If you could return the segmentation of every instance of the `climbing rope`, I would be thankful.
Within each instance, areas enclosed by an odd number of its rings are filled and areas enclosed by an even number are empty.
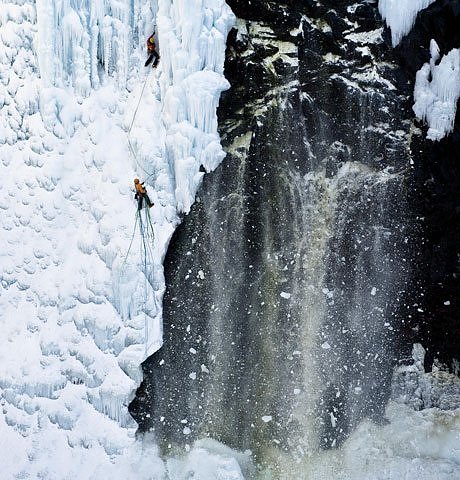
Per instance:
[[[139,216],[137,211],[135,217],[136,218],[132,236],[131,239],[128,250],[126,254],[123,262],[121,266],[122,270],[125,265],[127,261],[129,254],[131,250],[135,235]]]
[[[141,255],[142,261],[144,268],[144,275],[149,279],[148,270],[149,265],[153,265],[154,261],[154,257],[152,249],[152,244],[154,239],[153,234],[153,228],[150,217],[148,206],[145,210],[145,220],[142,219],[142,211],[139,211],[139,221],[141,237]]]
[[[135,152],[131,142],[130,137],[131,131],[135,121],[137,115],[147,82],[150,76],[150,72],[146,77],[144,81],[140,96],[139,97],[137,105],[135,110],[133,116],[130,126],[127,132],[127,139],[128,145],[132,155],[135,160],[137,165],[144,173],[148,175],[147,179],[154,175],[149,173],[140,163]]]
[[[128,130],[128,139],[132,128],[138,111],[143,95],[147,81],[150,75],[151,74],[148,74],[145,79],[141,93],[135,110],[133,116],[130,126]]]
[[[150,214],[150,210],[147,210],[147,212],[146,216],[147,216],[151,231],[152,242],[153,240],[154,242],[154,231],[152,222]]]

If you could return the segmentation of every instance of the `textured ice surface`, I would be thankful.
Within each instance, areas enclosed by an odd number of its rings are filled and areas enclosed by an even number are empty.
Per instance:
[[[435,40],[431,40],[430,48],[431,56],[430,63],[425,63],[417,73],[414,94],[415,103],[413,109],[418,118],[427,122],[428,126],[427,138],[436,141],[441,139],[453,130],[457,107],[457,102],[460,97],[460,49],[453,49],[446,55],[440,58],[439,48]]]
[[[0,10],[0,125],[0,326],[2,333],[0,353],[0,449],[12,454],[2,458],[2,478],[82,479],[91,478],[161,478],[165,470],[152,445],[143,447],[134,440],[135,424],[126,409],[141,378],[140,362],[162,344],[161,301],[164,290],[162,260],[180,213],[190,207],[201,178],[200,162],[210,171],[224,158],[216,131],[216,108],[221,90],[229,86],[222,75],[226,35],[234,18],[223,0],[207,0],[172,4],[171,0],[122,2],[100,0],[79,2],[42,0],[36,3],[2,2]],[[133,236],[135,221],[132,181],[136,175],[145,180],[155,207],[150,211],[155,235],[145,255],[138,232]],[[156,21],[162,60],[157,71],[143,69],[145,58],[144,43]],[[128,147],[127,134],[129,127],[132,153]]]
[[[393,46],[398,45],[401,40],[412,28],[415,22],[418,12],[426,8],[436,0],[379,0],[379,10],[383,18],[391,30],[392,40]]]

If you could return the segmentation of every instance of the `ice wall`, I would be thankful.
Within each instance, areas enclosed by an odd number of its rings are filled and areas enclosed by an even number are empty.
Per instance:
[[[148,181],[158,194],[160,214],[155,219],[157,226],[152,268],[154,275],[153,283],[158,293],[157,304],[161,304],[164,287],[163,267],[162,263],[172,234],[179,221],[179,214],[188,212],[204,174],[200,169],[202,165],[207,172],[213,170],[225,157],[218,134],[216,110],[221,92],[230,86],[223,74],[226,38],[235,18],[224,0],[193,0],[181,1],[159,0],[158,13],[156,20],[161,59],[158,74],[152,81],[141,105],[140,113],[133,127],[131,136],[136,152],[136,168],[139,176],[144,177],[148,174]],[[162,312],[161,307],[148,323],[146,341],[146,357],[155,352],[162,345]],[[148,108],[149,94],[156,102],[157,107]]]
[[[413,109],[418,118],[427,122],[428,126],[427,138],[434,141],[438,141],[448,134],[453,131],[458,99],[460,98],[460,49],[453,49],[446,55],[440,57],[439,48],[435,40],[431,40],[430,48],[431,54],[431,59],[429,63],[425,63],[417,73],[414,94],[415,103]]]
[[[0,394],[3,414],[0,419],[0,450],[11,448],[15,452],[1,463],[4,478],[82,479],[97,478],[164,478],[164,467],[152,446],[144,456],[134,437],[136,426],[126,408],[141,378],[140,364],[147,354],[161,346],[161,300],[164,289],[162,262],[171,234],[193,198],[200,179],[199,165],[212,169],[223,157],[216,132],[215,110],[220,91],[227,86],[222,74],[226,34],[234,18],[223,0],[185,2],[180,6],[170,1],[39,1],[35,3],[3,2],[0,11],[0,195],[0,343]],[[155,207],[151,211],[155,240],[150,239],[150,259],[143,258],[139,230],[134,231],[135,217],[131,179],[137,176],[145,180]],[[151,33],[159,7],[162,15],[158,20],[161,60],[158,70],[144,69],[146,36]],[[170,49],[162,39],[177,42]],[[129,149],[126,133],[132,124]]]
[[[223,0],[159,0],[158,26],[159,36],[161,40],[162,72],[160,79],[160,88],[164,106],[162,118],[166,131],[165,142],[165,153],[173,170],[176,183],[175,194],[179,211],[188,212],[203,174],[200,170],[200,164],[208,171],[213,170],[225,156],[220,144],[217,128],[216,110],[221,92],[230,86],[223,75],[223,68],[225,57],[225,45],[227,34],[233,22],[233,14]]]
[[[130,2],[122,2],[115,0],[36,0],[38,30],[36,40],[36,46],[43,86],[56,86],[73,85],[76,93],[83,96],[88,96],[92,88],[97,88],[100,84],[103,72],[114,76],[121,87],[126,85],[132,64],[130,60],[134,49],[144,42],[144,38],[151,26],[155,11],[156,2],[146,2],[142,0],[134,0]]]
[[[412,28],[416,19],[418,12],[426,8],[436,0],[379,0],[379,10],[383,18],[391,30],[392,40],[393,46],[398,45],[401,40]]]

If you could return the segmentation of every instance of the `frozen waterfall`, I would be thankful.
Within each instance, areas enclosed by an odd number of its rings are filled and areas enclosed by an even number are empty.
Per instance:
[[[14,453],[1,465],[4,478],[130,478],[135,464],[137,478],[162,477],[165,468],[152,445],[145,459],[134,437],[136,425],[126,409],[141,378],[140,363],[162,344],[163,257],[181,212],[189,209],[201,179],[200,165],[211,171],[224,157],[216,130],[216,108],[221,91],[229,86],[222,74],[226,36],[234,17],[223,0],[198,0],[193,2],[149,1],[40,1],[34,2],[4,1],[0,9],[0,104],[1,187],[0,320],[5,341],[0,350],[0,389],[3,412],[0,422],[1,438]],[[132,179],[142,177],[155,204],[151,215],[155,236],[148,262],[142,257],[140,231],[134,231],[136,206],[132,199]],[[156,25],[162,60],[158,70],[144,70],[145,40]]]

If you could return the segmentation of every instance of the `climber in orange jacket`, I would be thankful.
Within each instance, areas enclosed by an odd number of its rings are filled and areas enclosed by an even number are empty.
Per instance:
[[[138,178],[135,178],[134,181],[136,191],[135,198],[138,202],[138,210],[141,210],[143,205],[143,199],[145,198],[149,208],[150,208],[154,205],[151,201],[144,186],[144,182],[141,183]]]
[[[158,64],[160,57],[156,50],[155,41],[155,30],[147,40],[147,48],[149,55],[148,59],[145,63],[145,67],[146,67],[152,62],[153,58],[154,60],[152,67],[155,68]]]

